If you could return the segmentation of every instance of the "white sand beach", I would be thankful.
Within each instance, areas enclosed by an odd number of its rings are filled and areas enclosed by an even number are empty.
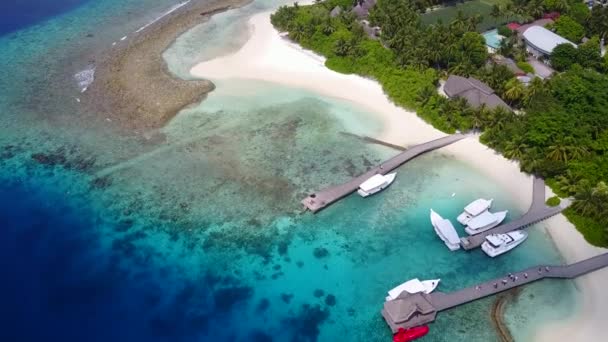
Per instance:
[[[308,90],[327,96],[351,101],[377,115],[384,123],[383,136],[375,137],[395,144],[407,145],[425,142],[446,135],[420,119],[415,113],[395,106],[386,96],[377,82],[359,76],[339,74],[324,67],[324,58],[293,44],[277,32],[270,23],[270,12],[254,15],[250,20],[252,34],[248,42],[234,54],[198,64],[190,71],[196,77],[212,79],[251,79],[268,81]],[[605,331],[602,320],[608,309],[608,295],[601,291],[600,284],[608,284],[608,268],[576,280],[583,297],[582,312],[570,321],[542,328],[536,339],[544,341],[560,340],[567,335],[570,341],[598,341]],[[499,183],[520,205],[520,210],[526,211],[531,201],[532,177],[520,172],[518,164],[504,158],[478,141],[478,137],[472,136],[441,150],[477,168]],[[546,223],[558,247],[569,263],[600,253],[606,250],[591,247],[563,216],[559,215]]]

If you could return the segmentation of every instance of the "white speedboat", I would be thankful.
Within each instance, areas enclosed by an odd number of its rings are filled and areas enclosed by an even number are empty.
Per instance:
[[[492,206],[493,199],[488,200],[481,198],[472,202],[465,207],[463,212],[457,217],[457,221],[463,225],[467,225],[470,220],[488,210]]]
[[[486,211],[481,214],[477,216],[472,219],[467,223],[467,227],[465,227],[465,231],[470,235],[475,235],[488,230],[497,226],[506,218],[508,211],[504,211],[493,213]]]
[[[388,187],[395,179],[397,173],[390,173],[385,175],[377,174],[371,177],[362,183],[359,187],[358,191],[357,191],[360,196],[365,197],[372,195]]]
[[[423,292],[424,293],[429,294],[435,290],[439,283],[441,279],[427,280],[421,281],[417,278],[415,278],[403,283],[392,289],[388,291],[388,295],[385,299],[388,301],[396,299],[404,290],[411,294]]]
[[[444,219],[441,216],[431,209],[430,212],[430,216],[431,222],[437,234],[451,251],[459,250],[460,246],[460,239],[455,229],[450,220]]]
[[[504,234],[492,234],[487,236],[481,247],[482,249],[488,256],[493,257],[503,254],[511,250],[519,245],[526,240],[528,236],[527,232],[521,230],[517,230]]]

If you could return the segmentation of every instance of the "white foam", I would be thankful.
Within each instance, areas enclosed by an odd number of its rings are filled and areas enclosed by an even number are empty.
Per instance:
[[[138,33],[142,31],[148,27],[152,25],[161,19],[177,10],[178,9],[188,4],[191,0],[190,0],[177,4],[172,7],[167,11],[160,16],[151,21],[137,30],[136,29],[135,33]]]

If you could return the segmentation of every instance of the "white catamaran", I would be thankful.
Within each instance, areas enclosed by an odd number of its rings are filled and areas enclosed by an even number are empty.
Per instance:
[[[503,234],[492,234],[487,236],[481,247],[482,249],[488,256],[493,257],[503,254],[513,249],[525,241],[528,236],[527,232],[518,230]]]
[[[468,221],[467,226],[464,230],[470,235],[475,235],[488,230],[497,226],[505,219],[508,212],[507,210],[499,212],[493,213],[485,211],[472,219]]]
[[[430,212],[430,216],[431,222],[437,234],[443,241],[448,248],[452,251],[458,250],[460,247],[460,240],[458,235],[455,229],[450,220],[444,219],[441,216],[431,209]]]
[[[439,283],[441,279],[427,280],[421,281],[417,278],[415,278],[403,283],[392,289],[388,291],[388,295],[385,299],[388,301],[396,299],[403,291],[407,291],[407,292],[412,294],[422,292],[429,294],[435,290]]]
[[[397,173],[390,173],[385,175],[377,174],[371,177],[365,181],[360,185],[358,190],[358,194],[363,197],[367,197],[376,193],[388,187],[395,179]]]
[[[467,225],[470,220],[488,210],[492,206],[493,199],[488,200],[481,198],[472,202],[465,207],[463,212],[457,217],[458,222],[463,225]]]

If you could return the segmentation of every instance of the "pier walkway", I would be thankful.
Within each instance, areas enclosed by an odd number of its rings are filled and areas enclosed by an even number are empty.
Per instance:
[[[314,213],[328,206],[353,192],[365,181],[376,174],[385,174],[395,169],[410,160],[423,153],[443,147],[463,139],[467,136],[463,134],[454,134],[408,148],[403,152],[387,160],[363,174],[343,184],[328,187],[310,195],[301,201],[303,205]]]
[[[510,232],[514,230],[521,229],[537,223],[555,215],[566,209],[564,205],[560,205],[555,207],[548,207],[545,203],[545,184],[543,179],[534,176],[533,187],[533,196],[532,203],[528,211],[520,218],[510,222],[498,226],[482,233],[475,235],[461,238],[461,245],[466,251],[481,246],[487,236],[491,234],[502,234]]]
[[[409,294],[405,291],[396,299],[385,303],[382,314],[392,331],[396,332],[401,327],[406,329],[434,321],[437,312],[452,308],[523,285],[528,284],[546,278],[553,278],[572,279],[608,266],[608,252],[570,265],[560,266],[541,265],[533,267],[454,292],[450,293],[435,292],[430,294]]]

